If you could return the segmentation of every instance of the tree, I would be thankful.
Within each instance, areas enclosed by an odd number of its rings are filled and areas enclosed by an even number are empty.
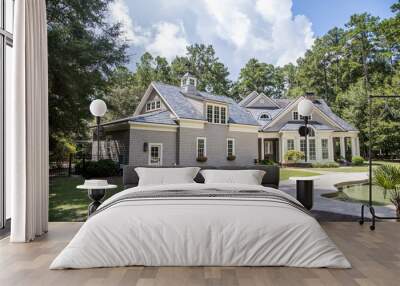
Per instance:
[[[284,76],[282,70],[273,66],[273,65],[260,62],[257,59],[253,58],[246,63],[245,67],[241,69],[238,81],[235,86],[235,91],[242,97],[247,96],[250,92],[255,91],[266,94],[268,96],[277,98],[283,96],[284,86]]]
[[[197,88],[202,91],[208,91],[220,95],[225,95],[230,96],[231,83],[228,77],[229,75],[228,70],[223,63],[219,61],[219,58],[215,56],[215,51],[212,45],[195,44],[187,47],[187,55],[184,57],[177,57],[171,64],[172,72],[175,78],[175,82],[179,82],[180,79],[187,71],[196,76],[199,81]]]
[[[107,88],[108,80],[114,68],[127,62],[126,51],[127,46],[120,38],[120,25],[110,25],[106,20],[107,13],[110,0],[89,0],[85,1],[63,0],[47,0],[49,81],[49,119],[50,151],[57,150],[57,145],[72,141],[85,136],[88,122],[91,118],[89,110],[89,104],[93,98],[103,97]]]
[[[134,74],[125,67],[117,67],[113,73],[110,79],[109,89],[105,98],[108,105],[108,111],[106,114],[106,120],[114,120],[128,117],[133,116],[133,113],[142,95],[143,91],[136,84]]]

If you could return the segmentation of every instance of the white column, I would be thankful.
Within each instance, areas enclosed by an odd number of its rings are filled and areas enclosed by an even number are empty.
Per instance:
[[[343,136],[341,136],[340,139],[340,151],[341,157],[345,158],[345,141]]]
[[[261,160],[264,160],[265,157],[264,156],[265,152],[264,147],[264,139],[265,138],[261,137]]]
[[[357,153],[356,147],[357,149],[356,142],[356,138],[352,137],[351,138],[351,144],[352,156],[355,157],[353,156],[358,156]]]
[[[329,157],[328,155],[329,161],[333,162],[334,160],[334,151],[333,138],[331,135],[328,139],[328,151]]]

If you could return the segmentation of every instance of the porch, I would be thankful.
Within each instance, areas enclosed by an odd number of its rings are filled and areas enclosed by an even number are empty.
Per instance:
[[[351,163],[352,157],[360,155],[360,147],[359,143],[358,132],[316,132],[312,128],[310,134],[307,138],[307,161],[312,163],[315,162],[332,162],[341,160],[345,160]],[[258,140],[258,160],[271,160],[275,162],[284,163],[285,154],[290,150],[296,150],[305,152],[305,137],[300,137],[297,131],[284,131],[286,132],[264,133],[260,133]]]

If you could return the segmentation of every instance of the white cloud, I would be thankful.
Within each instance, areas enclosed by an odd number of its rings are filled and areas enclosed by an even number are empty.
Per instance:
[[[153,0],[149,3],[143,2],[133,4],[125,0],[115,0],[110,6],[113,20],[122,23],[125,35],[131,42],[139,57],[142,51],[148,51],[156,55],[164,56],[171,61],[176,55],[183,55],[186,51],[185,47],[191,43],[213,44],[218,56],[228,66],[234,78],[249,59],[253,57],[265,62],[281,66],[290,62],[295,63],[296,59],[304,54],[313,44],[314,36],[310,20],[305,15],[294,15],[292,9],[293,0],[172,0],[168,1],[160,0]],[[145,22],[150,24],[137,25],[130,16],[134,16],[134,20],[146,18]],[[159,7],[153,12],[149,12],[149,7]],[[136,7],[130,12],[128,8]]]
[[[115,0],[109,4],[109,8],[111,20],[112,23],[120,23],[121,25],[122,36],[128,41],[132,44],[143,44],[146,40],[146,36],[143,32],[141,26],[134,26],[133,21],[129,14],[129,9],[124,0]]]
[[[152,41],[144,48],[152,54],[161,56],[165,57],[170,61],[174,59],[178,55],[184,55],[186,51],[186,48],[189,44],[185,37],[185,33],[183,25],[177,25],[172,23],[166,22],[162,22],[154,25],[155,32]]]

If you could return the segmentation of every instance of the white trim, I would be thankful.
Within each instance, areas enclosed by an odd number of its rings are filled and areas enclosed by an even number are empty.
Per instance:
[[[130,129],[142,130],[155,131],[162,131],[173,132],[177,132],[177,130],[178,126],[172,125],[161,124],[149,123],[145,123],[134,122],[130,123]]]
[[[207,138],[205,137],[196,137],[196,143],[195,158],[199,157],[198,156],[198,143],[199,139],[203,139],[204,141],[204,157],[208,156],[207,155]]]
[[[205,105],[205,112],[206,122],[210,124],[219,124],[224,125],[228,124],[229,114],[228,116],[228,111],[229,109],[227,105],[223,104],[217,104],[206,102]],[[216,123],[215,120],[214,116],[215,112],[215,107],[218,107],[219,109],[219,123]],[[212,106],[212,122],[209,122],[208,119],[208,106]],[[225,123],[221,123],[222,121],[222,115],[221,108],[224,108],[225,110]]]
[[[261,93],[259,94],[247,104],[246,103],[246,107],[250,107],[259,97],[263,97],[264,98],[271,103],[276,107],[280,108],[280,106],[272,99],[267,96],[263,93]]]
[[[239,132],[252,133],[256,133],[260,132],[258,130],[259,127],[254,125],[248,125],[238,124],[234,124],[230,123],[229,125],[228,123],[229,128],[229,132]]]
[[[185,119],[180,119],[179,122],[179,126],[185,128],[191,128],[200,129],[204,129],[204,128],[206,121],[201,120]]]
[[[163,102],[174,115],[178,120],[179,118],[179,117],[169,104],[162,95],[157,89],[154,84],[154,82],[152,82],[147,89],[140,102],[135,111],[133,116],[137,116],[140,115],[140,111],[144,108],[148,98],[151,94],[152,91],[155,90]]]
[[[247,106],[248,103],[246,102],[250,100],[250,102],[255,98],[248,99],[254,95],[252,94],[256,94],[253,96],[257,97],[259,94],[255,91],[253,91],[251,92],[246,96],[243,98],[242,99],[239,103],[239,105],[243,106]]]
[[[266,120],[265,120],[261,118],[263,115],[267,115],[268,117],[268,119],[272,119],[270,114],[268,112],[264,111],[261,113],[260,114],[258,117],[258,120],[261,121],[268,121]]]
[[[148,153],[148,165],[153,166],[162,166],[163,164],[163,143],[149,143],[148,146],[149,146]],[[159,153],[160,163],[158,164],[152,164],[151,161],[151,147],[154,146],[160,147],[159,149]]]
[[[263,126],[262,129],[263,130],[267,127],[273,126],[275,124],[285,115],[286,115],[289,110],[291,110],[291,108],[300,102],[300,100],[304,99],[304,97],[303,96],[299,97],[299,98],[288,105],[280,112],[279,113],[275,118]]]
[[[231,141],[233,142],[232,147],[232,155],[235,156],[236,156],[236,145],[235,138],[227,138],[226,141],[226,155],[229,156],[228,151],[228,142]]]

